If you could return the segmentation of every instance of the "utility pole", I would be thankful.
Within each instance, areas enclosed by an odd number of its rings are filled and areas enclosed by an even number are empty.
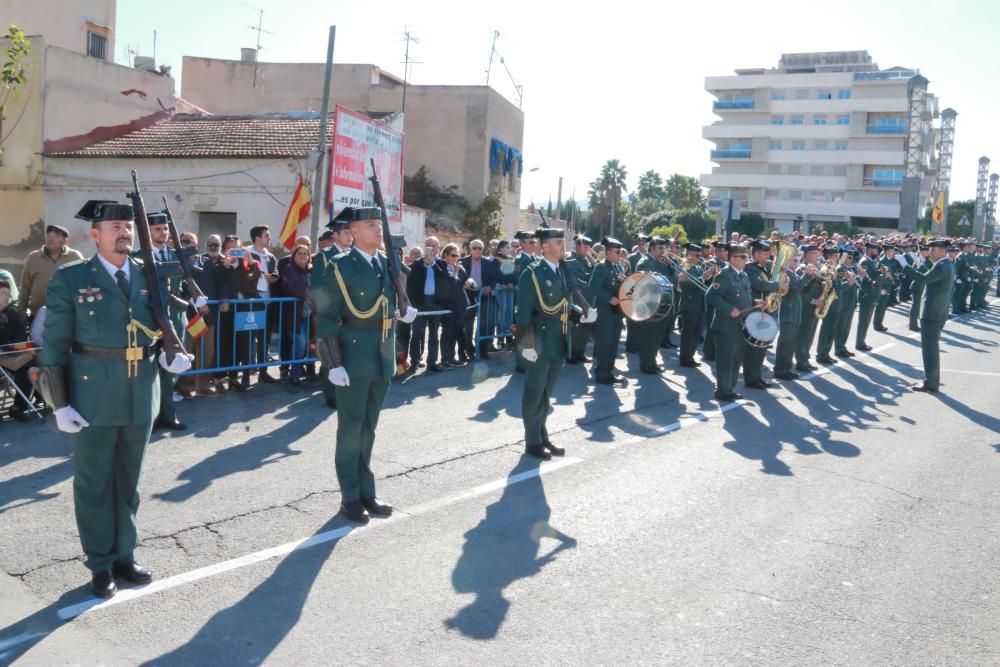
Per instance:
[[[499,31],[494,30],[493,38],[491,48],[491,52],[489,58],[489,62],[488,67],[486,71],[486,78],[485,85],[489,85],[490,76],[494,57],[496,54],[496,43],[500,35]]]
[[[327,128],[330,92],[336,26],[332,24],[329,28],[328,43],[322,104],[321,108],[318,147],[318,157],[314,177],[314,185],[312,195],[310,238],[314,248],[318,242],[319,228],[319,212],[323,204],[323,174],[324,158],[327,148]]]
[[[419,63],[410,59],[409,48],[411,42],[419,44],[419,42],[409,31],[408,29],[404,28],[404,38],[406,43],[404,55],[404,81],[402,99],[401,112],[405,113],[406,96],[409,77],[410,65]]]
[[[562,202],[561,198],[562,186],[563,179],[560,175],[558,183],[557,197],[556,212],[556,219],[557,221],[561,220],[561,206]]]

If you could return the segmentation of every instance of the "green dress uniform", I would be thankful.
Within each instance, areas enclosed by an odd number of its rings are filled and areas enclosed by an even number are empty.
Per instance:
[[[315,303],[315,286],[321,285],[326,278],[326,271],[331,261],[338,255],[347,251],[334,244],[327,248],[323,249],[314,254],[310,282],[310,292]],[[321,387],[327,406],[332,409],[336,409],[336,388],[330,381],[328,375],[330,369],[321,363],[319,372]],[[334,227],[331,222],[327,227]],[[314,337],[317,332],[313,332]]]
[[[53,405],[54,410],[70,404],[90,425],[74,435],[73,461],[74,469],[73,491],[76,519],[87,568],[98,573],[132,562],[137,539],[136,515],[139,505],[139,478],[154,419],[159,412],[160,392],[156,341],[160,334],[149,306],[149,286],[139,261],[128,257],[128,275],[113,279],[97,255],[88,260],[64,265],[56,271],[47,288],[43,348],[38,359],[43,371],[54,368],[65,384],[65,403]],[[134,350],[135,362],[126,361],[128,347]]]
[[[789,292],[782,297],[779,313],[779,334],[776,347],[774,370],[774,376],[779,379],[793,379],[797,377],[794,373],[794,357],[798,341],[799,329],[802,319],[803,306],[802,301],[802,290],[813,278],[801,270],[797,270],[789,276]]]
[[[702,356],[705,361],[715,362],[715,338],[713,330],[711,328],[711,323],[714,316],[714,308],[708,300],[703,297],[704,305],[704,316],[703,320],[704,328],[704,340]],[[708,259],[705,265],[706,272],[709,267],[714,267],[720,271],[726,267],[727,263],[715,257]],[[710,287],[715,277],[703,281]]]
[[[911,281],[911,295],[912,299],[909,314],[909,330],[918,331],[920,327],[922,300],[922,296],[924,288],[924,283],[912,279],[910,272],[906,272]],[[920,274],[926,274],[933,266],[933,262],[927,257],[919,259],[917,264],[913,269]]]
[[[833,271],[831,290],[836,296],[829,308],[819,327],[819,333],[816,351],[818,362],[828,364],[836,362],[831,355],[839,325],[839,320],[843,306],[843,289],[846,278],[843,267],[837,266]]]
[[[867,254],[858,264],[859,274],[863,269],[864,275],[861,280],[859,294],[859,313],[855,345],[856,349],[863,350],[872,349],[866,344],[866,339],[878,302],[883,296],[882,292],[888,293],[888,278],[882,275],[879,260]],[[878,246],[869,245],[868,249]]]
[[[626,353],[638,353],[638,322],[628,319],[626,322]],[[638,264],[647,254],[636,251],[626,256],[633,274],[637,269]]]
[[[678,297],[676,301],[681,319],[681,335],[679,355],[679,362],[681,366],[693,366],[697,364],[694,355],[701,340],[705,306],[704,291],[697,287],[692,280],[679,280],[677,282]],[[703,274],[701,265],[695,265],[686,271],[689,277],[700,280]]]
[[[970,274],[968,255],[963,251],[954,259],[955,279],[955,284],[952,297],[953,303],[952,309],[953,313],[957,314],[968,312],[968,308],[966,303],[967,289],[971,279]]]
[[[836,356],[849,357],[854,355],[847,348],[847,341],[853,328],[854,313],[857,308],[860,282],[854,266],[844,266],[843,271],[844,278],[840,293],[841,306],[838,318],[834,342],[834,352]],[[848,279],[848,274],[854,278],[853,286]]]
[[[822,284],[817,276],[812,276],[804,285],[801,294],[801,317],[795,354],[795,371],[806,372],[816,369],[810,362],[811,350],[819,325],[819,321],[815,314],[815,305],[811,302],[820,296],[822,289]]]
[[[526,270],[519,279],[519,300],[515,315],[521,351],[532,348],[537,354],[537,361],[525,361],[526,374],[522,398],[522,415],[527,453],[549,459],[548,451],[559,452],[551,443],[546,425],[551,396],[560,372],[565,364],[570,346],[570,314],[573,310],[572,295],[565,276],[558,266],[554,269],[544,257]],[[561,230],[538,230],[551,234]]]
[[[589,289],[594,296],[597,312],[597,319],[593,326],[594,330],[594,369],[595,379],[598,383],[609,384],[614,381],[614,366],[623,327],[623,316],[619,306],[610,305],[610,300],[618,296],[620,286],[624,276],[621,268],[605,259],[594,268],[590,278]]]
[[[570,272],[570,279],[574,280],[577,287],[590,306],[594,306],[594,295],[590,292],[589,284],[593,269],[586,257],[574,251],[566,258],[566,265]],[[576,323],[572,328],[572,341],[569,359],[570,363],[580,363],[586,360],[586,348],[593,334],[593,324]]]
[[[883,254],[878,261],[879,266],[887,270],[882,272],[878,298],[875,307],[873,328],[877,331],[882,331],[886,330],[884,322],[884,318],[888,308],[895,299],[894,293],[896,282],[895,272],[899,266],[895,259],[890,259]]]
[[[735,308],[744,311],[753,305],[750,283],[745,271],[739,272],[728,266],[718,274],[706,296],[714,309],[714,314],[711,327],[716,337],[716,398],[729,399],[735,397],[734,389],[743,359],[746,342],[743,331],[741,317],[731,318],[730,313]]]
[[[673,318],[665,317],[656,321],[645,320],[637,323],[637,348],[640,365],[640,372],[652,374],[662,372],[658,362],[659,350],[665,336],[669,335],[668,328]],[[637,264],[636,272],[656,273],[667,277],[673,287],[672,293],[676,291],[675,274],[673,267],[657,260],[651,254],[643,257]]]
[[[748,277],[752,291],[752,301],[765,299],[769,294],[776,292],[780,289],[778,281],[770,280],[771,262],[765,266],[755,263],[751,263],[746,266],[745,272]],[[743,371],[745,385],[752,388],[761,388],[765,386],[762,373],[764,360],[766,356],[766,348],[749,345],[746,345],[744,349]]]
[[[378,253],[369,261],[356,247],[331,258],[314,295],[317,318],[317,351],[324,365],[329,368],[344,367],[349,377],[349,386],[335,386],[338,419],[336,439],[335,465],[343,503],[364,502],[376,499],[375,478],[370,466],[376,430],[381,409],[396,367],[393,315],[397,298],[385,255]]]
[[[167,295],[164,301],[168,316],[174,329],[183,340],[185,334],[188,320],[187,313],[186,287],[180,273],[177,254],[174,249],[166,247],[162,250],[153,249],[154,259],[166,265],[160,276],[164,284],[160,289]],[[176,423],[176,412],[173,401],[173,395],[177,376],[159,367],[161,396],[160,400],[160,409],[157,421],[164,423]],[[148,216],[150,224],[158,224],[157,216],[161,216],[165,224],[166,215],[151,212]]]
[[[516,278],[516,284],[519,284],[520,278],[526,270],[528,270],[534,263],[538,261],[538,258],[523,251],[515,260]],[[518,373],[525,373],[525,362],[523,358],[520,354],[515,354],[515,368]],[[520,294],[518,286],[518,299]],[[517,300],[515,300],[515,307],[516,309]]]
[[[921,344],[925,375],[924,387],[930,391],[938,391],[940,384],[940,334],[949,316],[950,300],[955,281],[955,266],[949,258],[945,257],[934,263],[931,269],[926,273],[921,273],[908,266],[907,271],[915,284],[920,282],[923,286],[921,313]]]

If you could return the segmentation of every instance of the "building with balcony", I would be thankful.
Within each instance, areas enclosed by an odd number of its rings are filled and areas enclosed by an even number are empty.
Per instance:
[[[737,69],[733,75],[706,77],[706,89],[714,95],[713,110],[719,120],[703,128],[703,137],[714,144],[709,156],[715,164],[711,173],[701,175],[699,182],[710,190],[709,208],[717,208],[723,198],[739,199],[743,211],[762,214],[770,226],[782,231],[857,228],[883,232],[900,228],[900,216],[915,209],[921,212],[930,198],[935,173],[939,129],[933,125],[939,114],[937,98],[927,93],[924,111],[911,120],[911,88],[927,83],[915,68],[880,69],[866,50],[822,53],[783,54],[776,68]],[[904,187],[910,145],[916,147],[918,155],[909,157],[917,175],[908,189]],[[903,207],[903,193],[919,200]]]

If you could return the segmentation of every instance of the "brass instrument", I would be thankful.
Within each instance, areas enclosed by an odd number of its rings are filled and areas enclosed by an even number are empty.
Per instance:
[[[839,296],[833,287],[833,283],[840,265],[841,254],[835,262],[829,262],[823,266],[820,272],[820,278],[822,281],[822,291],[819,297],[821,303],[814,307],[814,311],[815,317],[821,320],[825,318],[833,304]]]
[[[665,256],[679,274],[685,275],[687,280],[691,282],[697,288],[707,293],[709,289],[712,289],[712,285],[708,285],[705,280],[710,279],[705,277],[699,278],[690,273],[690,269],[700,264],[700,260],[689,260],[688,258],[682,257],[666,249]],[[719,271],[717,269],[712,277]]]
[[[784,276],[788,266],[797,255],[798,250],[794,245],[788,242],[779,240],[774,243],[775,248],[773,265],[769,275],[769,280],[774,281],[777,276],[779,280]],[[779,310],[782,297],[785,292],[779,290],[768,294],[765,300],[765,310],[769,313],[774,313]]]

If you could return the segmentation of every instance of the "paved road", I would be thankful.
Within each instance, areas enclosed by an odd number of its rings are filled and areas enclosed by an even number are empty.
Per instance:
[[[1000,354],[1000,315],[995,310],[948,323],[944,336],[942,395],[911,394],[906,387],[920,378],[920,350],[899,312],[889,315],[890,332],[871,337],[875,352],[809,378],[719,410],[708,369],[633,378],[627,389],[594,388],[581,367],[568,367],[560,380],[550,430],[568,457],[541,465],[521,456],[520,397],[523,376],[508,375],[511,359],[393,386],[378,434],[375,465],[382,495],[398,507],[395,518],[353,532],[334,516],[339,502],[332,462],[335,421],[318,396],[267,385],[246,395],[204,399],[178,407],[191,429],[185,436],[159,437],[150,446],[144,475],[139,560],[159,574],[154,587],[119,593],[111,605],[91,607],[72,516],[69,443],[48,426],[0,426],[0,663],[350,664],[997,664],[1000,660],[1000,534],[994,514],[1000,507]]]

